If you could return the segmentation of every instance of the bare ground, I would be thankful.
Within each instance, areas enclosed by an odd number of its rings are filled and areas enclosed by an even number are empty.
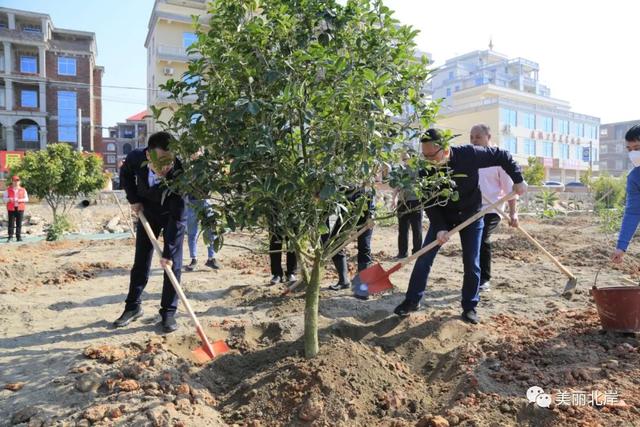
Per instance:
[[[589,290],[599,269],[598,286],[622,284],[622,276],[638,280],[638,267],[632,262],[614,271],[605,262],[613,243],[589,217],[570,217],[543,223],[531,219],[523,225],[580,278],[577,292],[571,300],[559,297],[567,279],[515,231],[502,226],[496,236],[493,288],[484,294],[478,310],[483,322],[475,327],[459,321],[462,270],[459,242],[453,241],[443,248],[433,268],[423,310],[403,321],[390,314],[405,292],[411,268],[405,268],[393,276],[395,292],[360,302],[346,292],[322,291],[320,308],[321,354],[309,362],[302,357],[303,295],[281,296],[282,286],[266,286],[269,277],[268,258],[233,247],[225,247],[219,256],[224,268],[218,271],[204,269],[182,275],[186,292],[212,339],[225,339],[233,351],[204,366],[195,363],[189,351],[198,345],[187,315],[179,314],[180,331],[165,337],[160,333],[157,314],[162,274],[156,267],[145,295],[145,316],[127,328],[115,330],[110,325],[123,309],[133,251],[133,240],[79,241],[0,245],[0,425],[141,425],[200,426],[235,425],[258,426],[291,425],[482,426],[536,425],[640,426],[640,356],[637,336],[603,333]],[[546,409],[528,403],[525,394],[530,386],[541,386],[548,394],[617,392],[617,402],[605,406],[561,405]],[[376,260],[388,265],[396,250],[394,228],[376,228],[373,243]],[[246,246],[256,246],[246,235],[232,235],[225,241]],[[332,266],[326,272],[324,287],[335,279]],[[632,244],[630,258],[638,257]]]

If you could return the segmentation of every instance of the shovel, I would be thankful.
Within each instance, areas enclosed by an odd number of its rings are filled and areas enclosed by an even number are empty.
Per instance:
[[[221,354],[228,352],[230,349],[222,339],[211,343],[208,339],[181,287],[171,268],[167,265],[164,269],[181,301],[185,306],[187,311],[196,327],[196,332],[202,342],[202,346],[194,350],[192,353],[196,359],[201,363],[209,361]],[[138,216],[158,256],[162,257],[162,250],[144,214],[141,210]]]
[[[370,229],[374,226],[374,221],[371,219],[369,219],[360,230],[354,231],[350,234],[343,244],[342,244],[332,252],[326,259],[331,259],[349,244],[354,241],[359,237],[365,232]],[[301,280],[295,282],[285,289],[281,296],[285,296],[297,288],[302,282]]]
[[[394,285],[389,281],[389,276],[400,269],[404,265],[411,262],[439,245],[438,239],[434,241],[413,254],[397,263],[386,272],[379,263],[375,264],[360,272],[362,283],[357,290],[357,294],[362,300],[367,295],[383,292],[392,289]],[[504,203],[515,196],[516,192],[512,192],[486,208],[475,214],[448,232],[446,237],[449,237],[463,229],[487,213],[492,209]]]
[[[564,296],[570,296],[571,292],[576,288],[577,284],[577,278],[565,267],[551,254],[536,240],[527,232],[522,228],[518,224],[517,229],[522,232],[529,242],[530,242],[535,246],[557,266],[561,271],[564,274],[569,278],[561,295]],[[498,206],[493,209],[498,212],[502,217],[506,219],[507,217],[506,213],[501,209]],[[489,203],[489,200],[483,196],[485,202]]]

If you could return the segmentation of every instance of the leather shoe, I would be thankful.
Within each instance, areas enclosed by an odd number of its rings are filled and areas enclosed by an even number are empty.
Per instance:
[[[175,321],[175,316],[163,316],[162,321],[162,326],[163,332],[168,333],[174,332],[178,329],[178,325],[176,319]]]
[[[138,306],[138,308],[131,310],[125,310],[121,316],[113,322],[115,327],[123,327],[127,325],[134,320],[140,317],[144,314],[142,308]]]

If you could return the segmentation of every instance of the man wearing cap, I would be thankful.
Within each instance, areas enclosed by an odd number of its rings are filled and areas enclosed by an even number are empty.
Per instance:
[[[440,246],[448,241],[448,231],[480,211],[482,204],[482,198],[479,186],[478,169],[495,166],[501,166],[514,182],[513,191],[519,195],[524,194],[526,187],[520,168],[507,151],[494,147],[479,147],[471,145],[463,145],[449,146],[449,138],[444,137],[442,133],[435,129],[429,129],[421,139],[422,151],[424,157],[433,164],[435,168],[420,172],[422,176],[444,170],[449,171],[455,184],[454,190],[459,194],[457,200],[425,200],[425,211],[430,223],[423,247],[436,240],[440,245],[418,258],[414,266],[405,299],[393,312],[399,316],[406,316],[419,309],[420,301],[424,294],[429,273]],[[462,291],[462,320],[475,324],[479,322],[476,307],[479,301],[480,272],[479,257],[481,240],[484,223],[482,217],[460,231],[464,269],[464,275]]]
[[[8,241],[9,243],[13,238],[15,228],[16,241],[22,241],[21,232],[23,217],[25,209],[25,205],[28,201],[28,195],[26,189],[20,186],[20,178],[17,176],[13,176],[11,184],[3,194],[3,200],[6,204],[8,213]]]

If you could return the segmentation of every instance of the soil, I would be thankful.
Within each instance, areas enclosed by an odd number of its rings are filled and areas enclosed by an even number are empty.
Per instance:
[[[162,335],[156,314],[163,277],[155,262],[144,298],[145,316],[125,328],[113,329],[111,323],[122,311],[134,249],[132,239],[0,245],[0,425],[108,426],[114,425],[157,426],[555,426],[640,425],[640,344],[636,335],[603,332],[589,290],[598,271],[597,286],[622,285],[624,276],[636,280],[639,272],[633,261],[640,247],[632,242],[625,266],[614,270],[606,261],[613,246],[610,236],[603,235],[592,218],[585,216],[553,221],[525,220],[523,226],[579,278],[578,288],[570,300],[560,296],[567,279],[516,231],[501,225],[495,236],[492,288],[481,295],[479,325],[470,325],[459,320],[462,271],[459,241],[454,239],[444,247],[433,268],[422,310],[403,320],[390,314],[403,297],[411,270],[407,267],[392,276],[395,291],[363,301],[352,298],[348,292],[321,291],[319,326],[322,350],[314,360],[303,358],[304,295],[299,292],[282,298],[284,285],[269,286],[268,257],[226,245],[217,256],[224,268],[214,271],[203,266],[182,276],[185,292],[211,340],[224,340],[232,350],[207,364],[198,363],[191,352],[200,345],[187,315],[180,310],[178,332]],[[527,400],[526,391],[536,385],[552,396],[615,395],[606,405],[572,404],[541,408]],[[395,252],[396,230],[379,227],[374,232],[373,249],[376,260],[388,266]],[[225,242],[258,249],[258,243],[248,236],[233,233]],[[334,268],[328,265],[323,280],[324,288],[335,280]],[[349,249],[350,266],[354,265],[354,248]]]

